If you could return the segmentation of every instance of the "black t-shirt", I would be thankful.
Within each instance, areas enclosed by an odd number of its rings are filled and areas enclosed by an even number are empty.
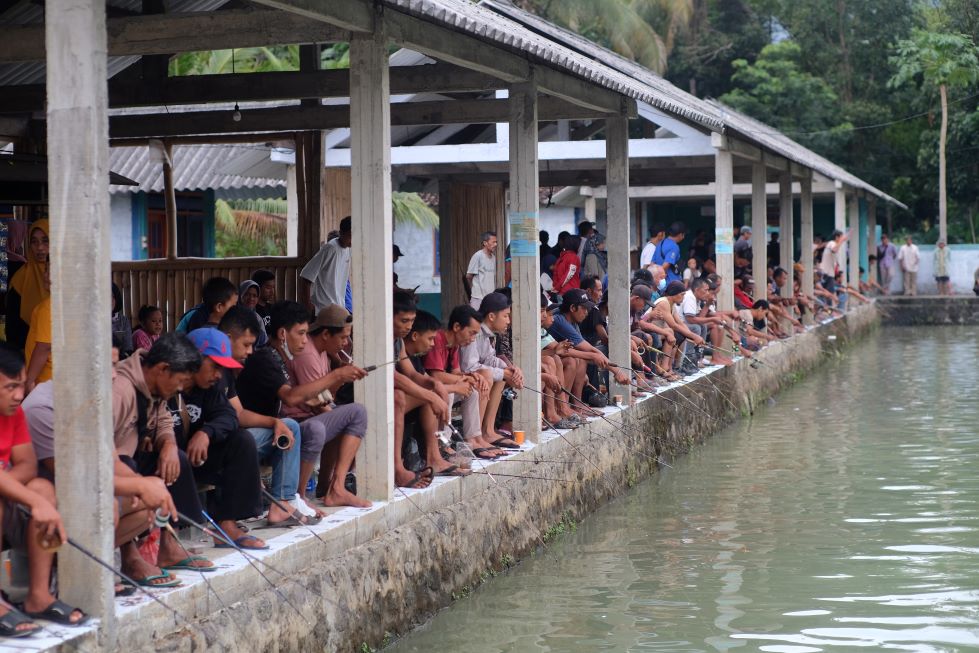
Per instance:
[[[587,342],[592,345],[597,345],[600,341],[597,331],[598,326],[605,327],[607,333],[607,323],[600,309],[596,306],[591,309],[585,319],[579,325],[580,332]]]
[[[265,416],[278,417],[281,403],[278,397],[280,387],[292,384],[283,361],[276,350],[270,346],[257,351],[248,357],[235,383],[237,394],[244,408]]]
[[[753,319],[753,325],[755,329],[764,332],[767,328],[767,323],[766,319]]]
[[[258,315],[263,325],[263,327],[267,332],[270,322],[270,307],[267,307],[261,304],[257,304],[254,310]]]

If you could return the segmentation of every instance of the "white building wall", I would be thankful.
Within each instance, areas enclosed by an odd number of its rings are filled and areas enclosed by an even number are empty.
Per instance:
[[[979,267],[979,245],[951,245],[951,263],[950,278],[954,294],[973,294],[974,273]],[[934,278],[933,268],[935,246],[918,244],[921,260],[918,275],[918,294],[937,294],[937,284]],[[896,293],[900,293],[903,285],[903,279],[899,267],[896,267],[890,290]]]
[[[435,259],[437,240],[437,232],[432,229],[423,229],[413,225],[396,225],[393,235],[393,243],[398,245],[404,255],[394,266],[394,270],[398,275],[400,287],[410,289],[417,287],[417,293],[441,293],[440,277],[435,267]]]
[[[132,261],[133,241],[132,212],[132,193],[115,193],[110,196],[111,234],[111,252],[113,261]]]
[[[557,236],[562,231],[566,231],[572,234],[576,234],[576,224],[575,211],[574,207],[555,206],[553,205],[549,207],[542,206],[540,209],[540,229],[548,232],[550,237],[550,245],[555,246],[557,242]]]

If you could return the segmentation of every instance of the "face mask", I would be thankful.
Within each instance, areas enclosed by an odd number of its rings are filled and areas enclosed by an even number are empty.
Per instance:
[[[661,293],[666,290],[667,284],[666,279],[664,278],[658,282],[657,288],[660,293]]]

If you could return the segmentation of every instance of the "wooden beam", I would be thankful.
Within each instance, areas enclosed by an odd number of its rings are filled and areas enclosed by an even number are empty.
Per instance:
[[[240,109],[241,121],[234,121],[230,109],[154,114],[117,115],[110,118],[110,138],[138,138],[209,134],[250,133],[265,131],[277,132],[288,130],[321,130],[342,128],[350,125],[350,108],[346,106],[290,106],[256,109]],[[487,99],[397,103],[390,107],[391,125],[434,125],[470,123],[477,124],[492,124],[506,119],[508,112],[508,100]],[[541,98],[542,120],[554,120],[570,118],[586,111],[555,98]],[[608,117],[603,113],[591,113],[592,118]]]
[[[606,134],[608,153],[606,172],[607,180],[607,229],[608,273],[609,359],[619,364],[631,364],[631,339],[630,330],[631,320],[629,282],[630,276],[631,228],[629,190],[629,144],[628,119],[623,116],[606,120]],[[624,405],[629,406],[631,398],[631,384],[616,384],[610,373],[610,382],[613,394],[622,396]]]
[[[536,86],[532,82],[511,87],[508,102],[510,106],[509,133],[510,206],[509,217],[511,238],[512,318],[514,362],[531,384],[541,377],[541,358],[539,342],[541,324],[540,317],[540,270],[538,244],[539,219],[538,96]],[[541,396],[537,393],[522,391],[514,403],[514,427],[524,431],[528,441],[538,443],[540,438]]]
[[[108,45],[108,56],[122,56],[168,54],[183,52],[278,45],[345,41],[349,40],[349,32],[323,21],[310,21],[294,13],[263,9],[179,13],[112,18],[107,21]],[[0,45],[0,62],[11,62],[43,60],[45,56],[43,24],[17,27],[6,27]]]
[[[109,80],[109,103],[112,108],[151,106],[168,106],[225,102],[271,101],[312,98],[349,97],[349,70],[324,70],[311,72],[246,73],[171,77],[157,84],[135,83],[131,80]],[[391,69],[391,91],[397,94],[483,92],[488,92],[503,84],[497,78],[449,64],[395,67]],[[10,113],[38,111],[43,108],[45,89],[43,84],[4,87],[3,111]]]
[[[47,153],[51,251],[51,293],[53,358],[57,361],[52,378],[57,407],[54,413],[55,457],[59,460],[57,498],[64,525],[72,539],[103,560],[112,560],[114,547],[113,434],[110,349],[111,329],[108,319],[90,319],[94,315],[107,316],[111,312],[110,265],[111,261],[106,79],[107,74],[105,0],[66,0],[46,6],[47,23],[37,37],[39,47],[47,49]],[[93,647],[103,650],[115,649],[115,608],[112,575],[72,547],[63,547],[58,554],[59,598],[99,618],[99,637]]]

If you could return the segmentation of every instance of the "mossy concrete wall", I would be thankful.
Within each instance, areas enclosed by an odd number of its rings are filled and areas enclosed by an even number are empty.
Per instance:
[[[185,614],[195,614],[195,628],[183,627],[154,603],[121,617],[117,649],[171,651],[216,650],[341,652],[370,650],[419,624],[482,581],[544,544],[550,529],[565,519],[580,519],[657,470],[660,460],[678,456],[741,416],[873,328],[879,320],[873,307],[864,307],[842,318],[770,347],[757,356],[762,363],[754,368],[745,360],[640,403],[630,409],[550,439],[511,462],[493,465],[492,475],[474,475],[388,504],[358,519],[352,527],[322,532],[325,543],[310,537],[267,559],[285,578],[266,572],[278,584],[282,597],[271,590],[251,567],[213,578],[210,582],[231,608],[225,611],[201,583],[166,599]],[[301,609],[302,617],[289,607],[283,596]]]
[[[953,296],[893,296],[877,298],[883,324],[902,326],[931,325],[979,325],[979,297],[971,295],[957,295]]]

